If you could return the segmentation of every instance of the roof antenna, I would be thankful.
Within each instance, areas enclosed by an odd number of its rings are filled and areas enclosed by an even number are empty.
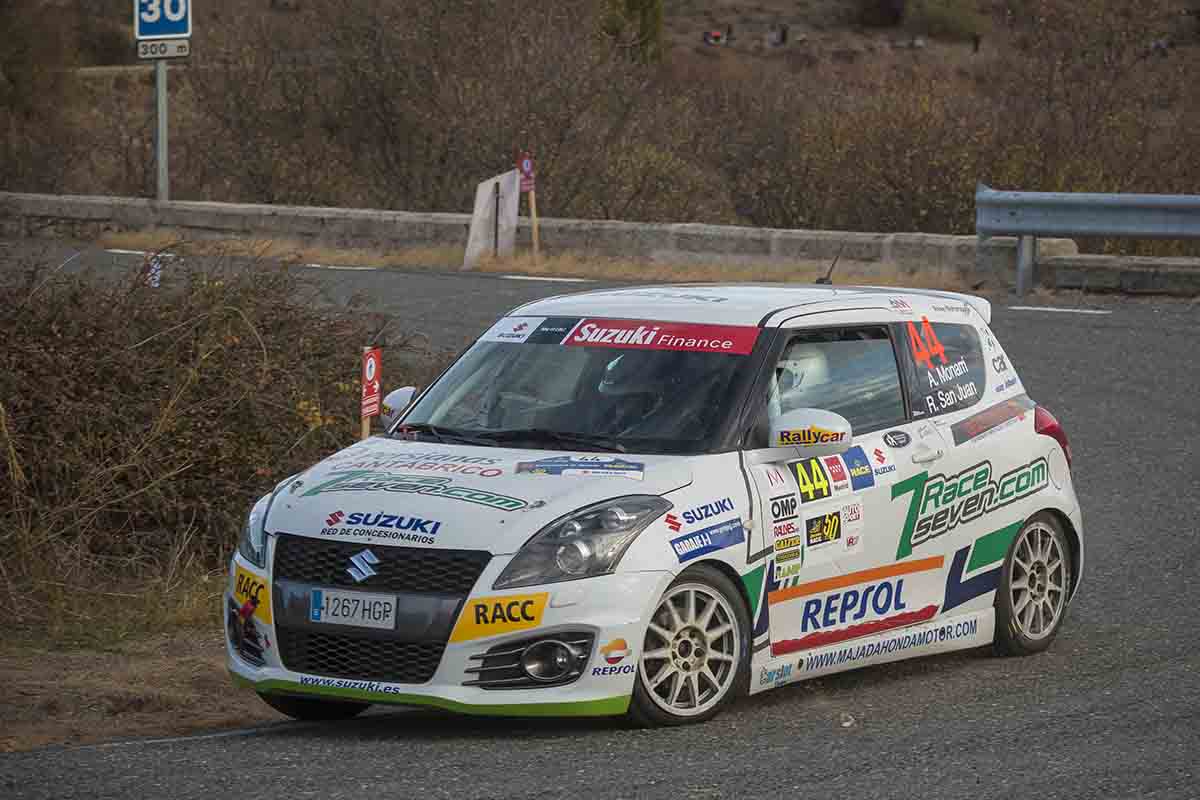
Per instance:
[[[845,241],[843,241],[827,273],[824,277],[818,277],[815,281],[815,285],[832,285],[831,277],[843,251],[845,246]]]

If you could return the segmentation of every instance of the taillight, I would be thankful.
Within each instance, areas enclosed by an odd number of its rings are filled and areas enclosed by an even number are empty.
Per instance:
[[[1037,406],[1035,410],[1034,419],[1036,433],[1054,438],[1062,447],[1069,469],[1072,465],[1072,454],[1066,434],[1058,420],[1047,410],[1041,406]]]

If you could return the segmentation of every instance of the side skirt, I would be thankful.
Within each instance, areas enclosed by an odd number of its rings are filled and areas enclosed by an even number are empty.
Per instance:
[[[993,641],[995,620],[993,608],[978,611],[942,617],[926,623],[781,657],[771,658],[767,649],[754,659],[750,685],[750,695],[794,682],[869,666],[987,645]]]

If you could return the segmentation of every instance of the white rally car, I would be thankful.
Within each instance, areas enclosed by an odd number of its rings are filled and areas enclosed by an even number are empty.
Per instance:
[[[281,484],[254,505],[230,567],[226,617],[228,669],[278,710],[302,719],[350,717],[373,703],[421,705],[484,715],[628,715],[644,725],[709,719],[736,696],[862,666],[989,644],[1011,655],[1038,652],[1054,639],[1080,576],[1083,558],[1081,514],[1072,485],[1069,444],[1055,417],[1028,397],[1012,364],[988,327],[991,306],[983,299],[945,292],[823,286],[703,285],[596,291],[533,302],[500,319],[417,398],[412,388],[393,391],[390,432],[353,445]]]

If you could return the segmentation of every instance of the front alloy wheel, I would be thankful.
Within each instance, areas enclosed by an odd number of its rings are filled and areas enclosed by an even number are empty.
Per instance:
[[[701,565],[690,569],[676,579],[661,598],[647,626],[630,713],[642,725],[691,723],[709,719],[745,687],[748,673],[749,627],[748,613],[736,587],[725,575],[713,568]]]

